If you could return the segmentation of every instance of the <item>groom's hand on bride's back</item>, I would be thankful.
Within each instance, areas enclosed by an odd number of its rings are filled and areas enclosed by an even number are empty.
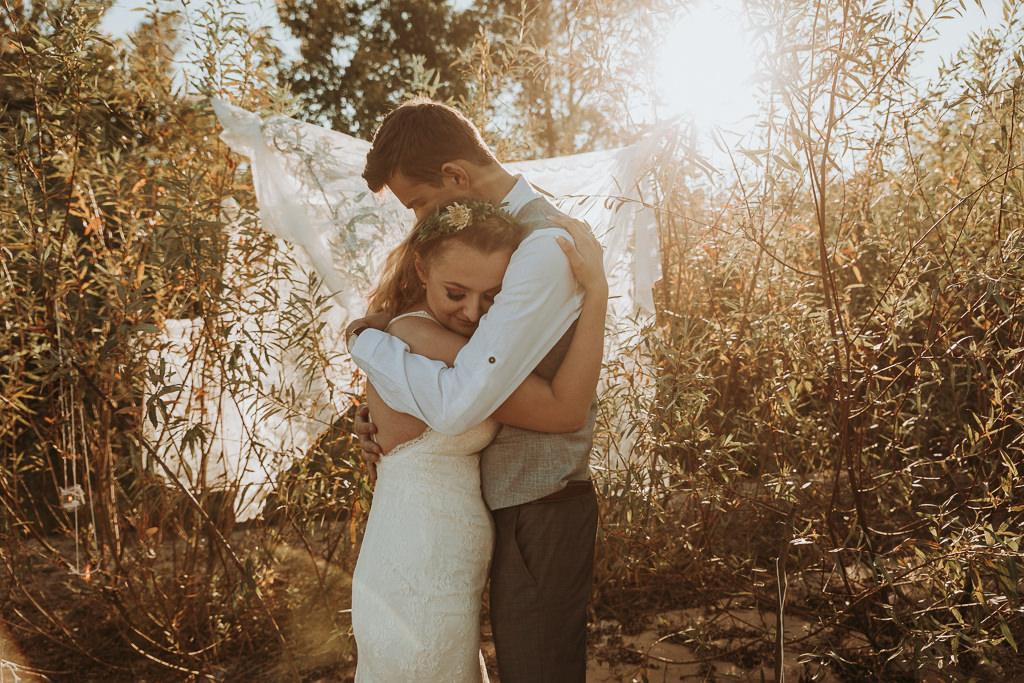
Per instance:
[[[361,455],[368,472],[371,481],[376,481],[376,468],[380,458],[381,448],[374,440],[373,436],[378,429],[369,419],[369,408],[365,404],[358,407],[355,414],[353,431],[360,441]]]
[[[369,407],[364,404],[357,409],[354,419],[353,431],[360,441],[362,459],[366,468],[371,482],[375,482],[377,478],[376,468],[380,458],[381,449],[374,439],[377,428],[369,419]],[[351,322],[346,331],[350,353],[353,341],[360,331],[369,328],[385,330],[393,317],[389,312],[369,312],[364,317]]]

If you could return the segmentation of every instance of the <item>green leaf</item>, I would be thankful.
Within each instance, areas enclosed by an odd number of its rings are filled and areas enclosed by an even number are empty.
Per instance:
[[[1000,629],[1004,637],[1016,653],[1019,650],[1015,640],[1003,615],[999,614],[998,616]]]

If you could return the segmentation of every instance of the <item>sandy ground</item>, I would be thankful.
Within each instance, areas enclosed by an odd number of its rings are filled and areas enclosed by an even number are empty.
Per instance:
[[[44,680],[33,672],[28,662],[14,643],[4,625],[0,620],[0,683],[36,683]]]
[[[778,623],[775,611],[736,596],[719,600],[700,607],[658,611],[637,622],[628,630],[612,619],[591,625],[587,683],[665,683],[669,681],[776,681],[772,641]],[[288,592],[291,610],[278,621],[289,647],[291,666],[279,661],[261,663],[262,680],[291,680],[295,665],[313,683],[343,683],[351,681],[354,667],[338,663],[353,661],[352,642],[337,614],[347,612],[352,577],[342,569],[282,543],[275,550],[273,589]],[[798,656],[812,647],[809,641],[827,640],[841,651],[857,652],[856,634],[824,628],[804,611],[804,618],[786,610],[784,624],[783,679],[788,682],[838,683],[841,679],[827,666]],[[0,617],[0,683],[30,683],[72,680],[65,677],[47,678],[49,662],[42,659],[32,661],[19,649],[7,621]],[[41,565],[32,577],[57,590],[67,577],[67,572],[50,563]],[[914,672],[921,683],[944,683],[966,679],[926,666]],[[805,572],[789,586],[793,599],[803,602],[803,593],[823,583]],[[493,673],[496,661],[488,624],[483,625],[482,650]],[[991,676],[973,679],[1023,683],[1021,678],[994,668]],[[490,683],[501,683],[495,674]],[[172,677],[149,680],[176,680]],[[238,538],[240,548],[246,539]],[[319,679],[314,672],[323,671]]]

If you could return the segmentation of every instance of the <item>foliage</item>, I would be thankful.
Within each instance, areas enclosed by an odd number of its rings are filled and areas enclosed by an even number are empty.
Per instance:
[[[465,90],[452,66],[458,53],[458,46],[472,42],[476,28],[471,13],[454,9],[449,2],[428,3],[418,2],[311,0],[288,0],[277,7],[281,21],[300,41],[300,60],[286,68],[281,77],[301,99],[303,115],[312,120],[324,121],[336,129],[369,139],[385,113],[401,102],[408,89],[429,91],[431,95],[447,99],[464,96]]]
[[[611,146],[635,135],[621,102],[640,94],[643,84],[636,81],[659,29],[657,18],[679,3],[650,0],[643,2],[541,2],[537,0],[481,0],[461,10],[449,2],[294,0],[279,5],[280,20],[300,42],[300,59],[283,70],[282,79],[300,99],[299,116],[369,140],[384,115],[412,95],[424,95],[459,106],[476,121],[502,158],[552,156]]]
[[[527,0],[503,2],[480,2],[483,16],[502,15],[505,25],[489,25],[486,33],[462,55],[463,77],[475,85],[472,94],[488,105],[475,118],[495,124],[499,129],[492,133],[498,145],[505,139],[518,141],[514,153],[524,158],[552,157],[614,146],[634,141],[641,126],[631,118],[635,115],[628,103],[650,100],[652,85],[648,80],[654,47],[659,44],[665,21],[687,3],[658,0],[587,0],[582,2]]]
[[[14,508],[27,514],[49,508],[57,500],[35,500],[34,477],[61,472],[68,478],[52,482],[63,487],[85,478],[82,469],[94,458],[108,459],[125,445],[121,437],[138,419],[138,385],[146,371],[133,344],[140,333],[153,328],[163,312],[189,306],[182,294],[189,268],[160,268],[193,255],[192,245],[163,246],[176,239],[159,212],[169,184],[167,164],[144,153],[162,143],[177,146],[170,131],[195,113],[170,101],[161,81],[152,89],[124,90],[120,80],[121,64],[110,45],[95,39],[91,31],[99,13],[74,5],[47,10],[32,23],[8,11],[11,33],[4,47],[11,68],[4,76],[5,105],[1,122],[5,157],[12,162],[5,171],[4,244],[4,392],[6,404],[3,443],[5,471],[22,475],[6,482],[5,493]],[[115,489],[121,472],[109,464],[94,483],[108,517],[116,511]],[[103,530],[103,542],[117,548],[118,529]],[[199,235],[195,250],[206,246]]]
[[[251,228],[256,213],[250,183],[219,138],[209,102],[175,91],[172,56],[177,46],[175,17],[155,12],[133,38],[132,49],[110,43],[95,30],[103,3],[33,3],[31,16],[4,5],[4,72],[0,78],[0,155],[4,158],[0,306],[0,501],[4,564],[3,609],[28,635],[26,642],[57,642],[61,667],[73,661],[80,676],[94,670],[135,679],[172,671],[178,676],[205,676],[249,651],[282,658],[280,676],[295,672],[295,639],[289,647],[281,630],[290,628],[281,577],[270,570],[279,536],[273,529],[253,537],[234,529],[233,502],[242,489],[198,485],[217,454],[197,413],[174,413],[179,390],[158,360],[170,348],[158,332],[180,319],[201,320],[189,367],[232,382],[223,396],[260,377],[240,378],[235,363],[243,352],[270,358],[285,353],[262,338],[240,340],[233,320],[253,281],[295,273],[293,305],[316,318],[317,304],[300,297],[308,282],[267,235]],[[274,106],[264,69],[273,59],[232,64],[211,59],[205,88],[227,79],[250,107]],[[212,56],[239,40],[250,55],[266,44],[242,31],[237,16],[222,11],[203,46]],[[350,466],[332,464],[338,488],[355,489]],[[312,546],[304,574],[325,584]],[[337,556],[352,547],[349,533],[323,551]],[[298,354],[314,345],[292,327]],[[230,263],[231,248],[245,248],[246,260]],[[176,449],[191,456],[176,464],[166,458]],[[323,623],[344,633],[334,611]],[[280,506],[285,529],[292,519],[289,506]],[[226,227],[225,207],[234,206],[233,221]],[[283,454],[263,453],[267,463]]]
[[[634,577],[701,565],[691,584],[722,586],[732,574],[747,577],[750,599],[769,610],[786,600],[786,582],[794,611],[815,616],[816,632],[793,644],[766,640],[760,652],[766,658],[786,646],[861,680],[896,680],[940,667],[988,679],[1012,673],[1024,626],[1020,600],[1022,563],[1019,461],[1024,433],[1020,400],[1024,338],[1021,107],[1022,75],[1018,16],[1008,15],[1007,38],[981,37],[965,54],[958,84],[914,98],[901,76],[906,33],[880,5],[772,4],[752,9],[793,44],[769,51],[769,83],[762,138],[743,151],[725,200],[690,188],[673,188],[663,204],[662,238],[667,276],[660,291],[662,342],[654,345],[657,397],[649,444],[673,469],[661,498],[648,503],[652,537],[670,520],[687,530],[684,543],[632,568]]]

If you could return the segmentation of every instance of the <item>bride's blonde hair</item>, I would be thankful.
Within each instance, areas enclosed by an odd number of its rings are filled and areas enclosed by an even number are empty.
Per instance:
[[[369,307],[372,312],[384,311],[396,315],[423,301],[425,295],[424,288],[415,267],[415,256],[419,256],[428,267],[445,248],[456,241],[488,255],[504,249],[515,250],[526,234],[526,228],[493,204],[467,198],[447,202],[431,214],[418,221],[402,243],[388,255],[379,282],[369,297]]]

